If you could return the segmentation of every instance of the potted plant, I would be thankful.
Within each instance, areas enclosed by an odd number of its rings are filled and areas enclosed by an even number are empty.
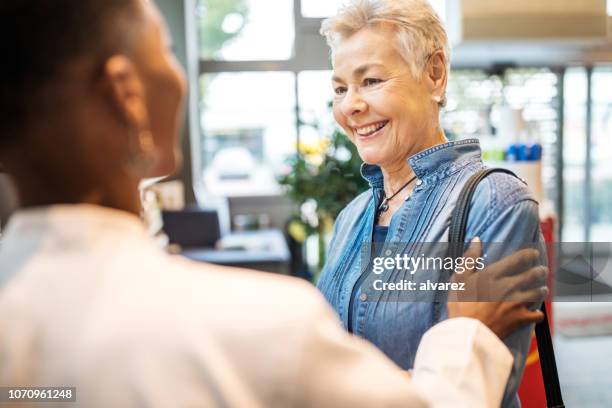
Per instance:
[[[289,233],[296,241],[304,243],[309,236],[318,235],[318,253],[317,274],[321,270],[325,262],[327,243],[331,233],[334,220],[345,206],[360,193],[368,188],[367,181],[362,178],[360,172],[361,160],[355,147],[341,131],[335,130],[330,138],[324,138],[313,144],[299,143],[298,152],[288,160],[288,172],[279,178],[279,183],[286,188],[286,194],[297,204],[300,211],[294,215],[289,225]]]

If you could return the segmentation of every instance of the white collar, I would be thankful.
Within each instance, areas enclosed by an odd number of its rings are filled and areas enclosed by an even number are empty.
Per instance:
[[[6,229],[6,237],[39,234],[46,232],[57,231],[69,236],[82,235],[87,235],[97,232],[113,233],[132,236],[148,237],[145,226],[141,219],[137,216],[128,212],[89,204],[76,204],[74,205],[57,205],[45,207],[34,207],[19,210],[12,215]]]

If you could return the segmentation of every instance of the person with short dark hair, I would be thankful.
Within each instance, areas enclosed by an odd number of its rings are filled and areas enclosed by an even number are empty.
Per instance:
[[[444,406],[487,407],[499,404],[513,358],[501,340],[520,326],[542,319],[541,313],[529,310],[527,302],[454,303],[448,305],[449,320],[431,329],[424,337],[411,378],[367,342],[346,335],[328,304],[313,286],[297,279],[193,262],[166,254],[149,237],[138,216],[140,209],[137,186],[142,178],[174,173],[180,162],[176,147],[186,80],[172,54],[164,22],[155,6],[147,0],[3,0],[0,4],[0,51],[6,59],[0,66],[0,160],[15,181],[21,208],[12,216],[0,248],[0,386],[17,387],[76,386],[76,407],[280,406]],[[525,284],[524,295],[531,293],[542,269],[532,265],[538,254],[525,250],[490,268],[504,274],[513,274]]]

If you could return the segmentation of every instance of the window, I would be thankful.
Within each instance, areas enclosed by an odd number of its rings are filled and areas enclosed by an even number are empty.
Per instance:
[[[504,166],[498,162],[503,160],[503,154],[512,143],[537,143],[543,146],[542,167],[543,194],[551,202],[556,198],[557,184],[556,164],[558,133],[558,75],[547,68],[513,68],[491,74],[481,70],[453,70],[450,75],[447,93],[448,100],[446,108],[440,119],[449,139],[476,137],[480,139],[484,160],[493,166]],[[509,114],[514,119],[519,116],[522,126],[507,126]]]
[[[294,18],[294,0],[277,0],[270,2],[251,0],[198,0],[197,12],[200,40],[200,111],[201,127],[200,158],[201,168],[196,170],[201,185],[198,189],[220,196],[281,194],[275,178],[285,171],[284,164],[289,156],[297,152],[299,138],[314,142],[325,135],[330,125],[328,107],[331,92],[328,53],[322,40],[319,54],[313,55],[309,46],[295,40],[295,32],[318,37],[320,22],[316,19]],[[308,55],[308,70],[296,55]]]
[[[447,90],[447,105],[441,117],[442,125],[450,139],[457,138],[478,137],[482,135],[491,135],[491,126],[489,118],[493,105],[501,103],[502,84],[499,78],[487,75],[483,70],[453,70],[450,74]]]
[[[301,12],[304,17],[309,18],[321,18],[330,16],[334,14],[343,4],[343,0],[301,0]]]
[[[294,37],[293,10],[293,0],[274,0],[274,2],[265,2],[254,0],[198,0],[197,11],[200,51],[201,57],[206,60],[240,61],[263,60],[285,60],[291,57]],[[269,23],[274,20],[274,24]]]
[[[610,242],[612,235],[612,173],[609,164],[612,159],[612,98],[606,92],[612,84],[612,67],[584,68],[580,67],[568,69],[565,75],[564,143],[563,156],[564,165],[563,180],[564,205],[562,239],[569,242]]]
[[[319,18],[331,16],[341,7],[345,0],[301,0],[301,12],[304,17],[311,18]],[[445,0],[430,0],[430,2],[442,19],[445,19]]]
[[[609,92],[612,87],[612,67],[601,67],[593,69],[592,84],[592,111],[591,164],[590,169],[592,173],[591,180],[592,184],[590,202],[590,221],[591,227],[589,240],[596,242],[610,242],[612,235],[612,166],[609,165],[612,161],[612,96]]]
[[[556,163],[558,139],[558,86],[559,77],[548,68],[522,68],[520,69],[509,69],[506,74],[505,98],[510,106],[523,108],[523,118],[526,124],[526,141],[532,143],[538,143],[542,145],[542,179],[544,195],[550,202],[556,198]]]
[[[304,71],[299,73],[298,78],[298,87],[300,114],[300,142],[308,144],[313,144],[317,142],[321,139],[330,136],[335,126],[330,104],[332,100],[332,92],[331,79],[332,71]]]
[[[313,38],[319,40],[320,19],[334,14],[342,4],[343,0],[277,0],[270,2],[251,0],[197,0],[196,15],[199,33],[200,58],[201,134],[199,157],[200,168],[196,170],[200,190],[223,196],[280,193],[274,178],[282,172],[286,158],[297,151],[299,143],[312,144],[331,135],[335,126],[330,108],[331,90],[328,51],[323,41],[316,41],[317,50],[313,50]],[[444,10],[444,0],[432,0],[433,4],[442,15]],[[249,179],[245,175],[249,169],[257,169]],[[299,4],[299,13],[294,13],[295,6]],[[303,37],[295,38],[295,32]]]
[[[563,163],[564,199],[562,240],[566,242],[583,242],[588,239],[585,234],[585,206],[586,156],[587,139],[586,134],[587,82],[587,74],[585,68],[570,68],[565,72],[564,140]]]
[[[295,152],[296,144],[294,75],[290,72],[241,72],[235,73],[204,74],[201,79],[205,90],[201,117],[203,137],[202,146],[202,162],[204,166],[202,177],[208,191],[223,196],[245,195],[256,191],[260,194],[279,194],[275,177],[286,158]]]

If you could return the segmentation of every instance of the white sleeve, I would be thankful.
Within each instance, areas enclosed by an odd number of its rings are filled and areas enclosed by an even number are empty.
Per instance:
[[[424,336],[417,352],[413,374],[413,382],[428,393],[424,397],[428,399],[431,406],[456,407],[500,407],[505,387],[512,367],[513,357],[509,350],[499,338],[478,320],[466,318],[454,318],[440,323],[431,328]]]
[[[508,348],[486,327],[477,320],[465,318],[450,319],[435,326],[425,334],[418,350],[412,377],[395,365],[370,343],[353,336],[347,335],[329,307],[325,307],[307,328],[301,362],[298,364],[295,406],[332,407],[396,407],[499,407],[513,360]]]

